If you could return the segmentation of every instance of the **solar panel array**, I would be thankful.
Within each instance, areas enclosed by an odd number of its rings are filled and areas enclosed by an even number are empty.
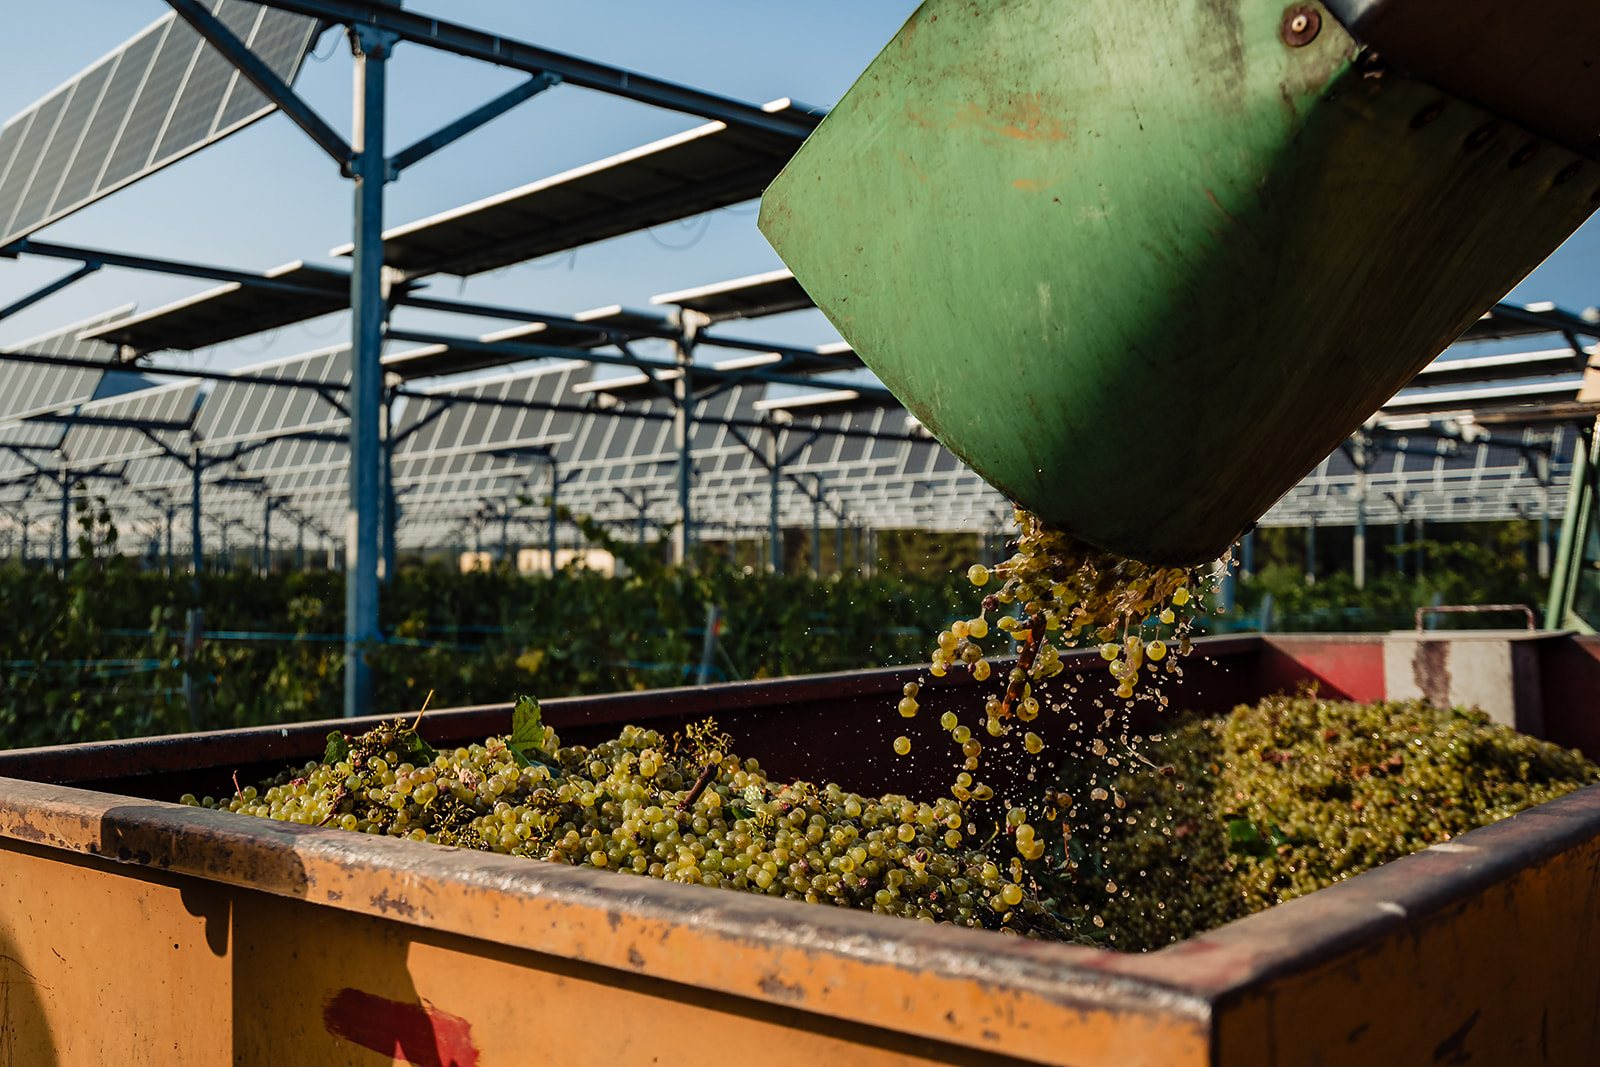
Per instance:
[[[1468,441],[1399,435],[1379,444],[1368,457],[1342,449],[1334,452],[1260,520],[1262,526],[1354,525],[1360,504],[1369,523],[1389,523],[1418,519],[1454,522],[1488,521],[1560,516],[1564,507],[1574,448],[1581,430],[1560,424],[1548,429],[1526,428],[1487,440]],[[1356,457],[1364,458],[1364,469],[1357,467]],[[1547,462],[1547,473],[1541,479],[1541,467]]]
[[[171,12],[0,128],[0,245],[28,234],[227,135],[270,113],[275,107],[185,21]],[[211,11],[286,81],[292,83],[313,41],[317,20],[241,0],[217,0]]]
[[[397,402],[392,470],[401,548],[415,549],[497,543],[504,517],[508,538],[543,542],[553,464],[560,504],[626,531],[676,521],[677,454],[669,400],[639,392],[618,400],[585,361],[547,360],[510,374],[447,384]],[[292,542],[302,522],[321,532],[343,530],[348,498],[347,419],[340,405],[349,374],[348,349],[341,346],[248,368],[240,374],[323,385],[321,392],[247,381],[206,384],[191,380],[82,404],[76,410],[97,420],[142,418],[195,432],[101,425],[63,426],[16,419],[0,421],[0,441],[24,438],[43,447],[34,460],[54,469],[60,446],[72,468],[116,467],[125,483],[100,487],[131,532],[162,514],[161,501],[189,502],[189,471],[182,461],[197,436],[206,459],[203,505],[211,547],[225,528],[235,545],[259,534],[266,500],[285,500],[293,516],[272,526],[280,544]],[[700,539],[758,538],[771,520],[770,474],[761,457],[783,456],[778,522],[788,528],[839,522],[873,528],[990,531],[1009,521],[1009,504],[893,404],[819,405],[815,411],[775,396],[780,387],[747,382],[724,388],[694,408],[692,509]],[[1577,431],[1567,424],[1474,430],[1471,420],[1425,419],[1407,431],[1404,418],[1384,416],[1396,429],[1375,428],[1364,454],[1338,450],[1262,518],[1265,525],[1350,525],[1364,491],[1367,521],[1500,519],[1535,516],[1562,505]],[[55,491],[26,484],[28,452],[0,450],[0,504],[44,527],[59,513]],[[15,377],[38,369],[7,362],[0,365],[0,396]],[[790,404],[787,420],[762,414]],[[174,539],[187,546],[186,523]]]

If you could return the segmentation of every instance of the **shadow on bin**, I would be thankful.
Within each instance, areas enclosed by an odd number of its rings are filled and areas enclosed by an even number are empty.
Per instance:
[[[52,1067],[59,1062],[42,994],[50,992],[28,967],[12,938],[5,932],[0,932],[0,1067]]]

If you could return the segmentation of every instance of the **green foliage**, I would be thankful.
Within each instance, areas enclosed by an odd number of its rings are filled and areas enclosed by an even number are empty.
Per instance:
[[[546,729],[542,723],[541,709],[536,698],[525,695],[518,698],[513,708],[512,731],[507,741],[507,745],[514,760],[519,766],[530,767],[533,763],[526,753],[530,751],[538,751],[544,747]]]
[[[1525,604],[1541,614],[1548,591],[1548,580],[1539,578],[1522,551],[1534,524],[1523,522],[1500,523],[1483,541],[1415,541],[1403,547],[1407,569],[1413,570],[1419,544],[1424,558],[1423,575],[1399,574],[1392,568],[1368,578],[1364,589],[1356,589],[1352,574],[1341,570],[1307,585],[1302,567],[1278,563],[1269,564],[1257,574],[1238,583],[1236,615],[1258,616],[1265,593],[1273,597],[1274,629],[1289,631],[1373,631],[1412,627],[1416,608],[1437,604]],[[1440,627],[1503,627],[1519,625],[1517,619],[1503,615],[1459,616],[1440,617]],[[1389,546],[1385,551],[1392,559],[1403,551]]]
[[[117,533],[103,498],[78,497],[75,506],[79,557],[64,580],[48,573],[11,567],[0,573],[0,601],[6,605],[0,628],[0,746],[43,745],[174,731],[187,725],[187,707],[176,693],[182,682],[181,649],[173,628],[174,613],[166,604],[146,601],[131,609],[141,578],[116,550]],[[121,620],[130,609],[138,620],[139,636],[129,638],[109,632],[108,616]]]
[[[414,713],[432,689],[434,707],[503,701],[535,687],[548,697],[652,688],[691,682],[701,651],[707,603],[717,603],[723,620],[716,676],[752,678],[920,661],[929,639],[953,617],[971,613],[971,591],[953,577],[937,581],[894,578],[815,580],[808,577],[748,574],[714,558],[692,573],[668,569],[641,555],[631,576],[615,579],[574,567],[554,577],[522,576],[507,569],[463,574],[440,566],[403,569],[381,595],[385,644],[362,651],[373,668],[376,712]],[[202,575],[195,594],[188,575],[167,579],[115,554],[114,534],[103,521],[66,579],[37,568],[0,567],[0,595],[13,609],[0,618],[0,748],[178,731],[191,726],[183,680],[188,672],[198,696],[192,719],[205,730],[336,717],[342,712],[344,587],[340,573],[300,572],[266,578],[246,573]],[[206,631],[267,633],[273,640],[207,639],[186,662],[182,642],[185,610],[202,605]]]

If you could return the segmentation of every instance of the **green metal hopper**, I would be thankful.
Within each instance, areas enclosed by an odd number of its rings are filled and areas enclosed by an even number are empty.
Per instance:
[[[1343,0],[1328,7],[1268,0],[926,0],[766,192],[760,227],[810,295],[878,376],[943,443],[1014,500],[1097,547],[1150,562],[1191,564],[1218,557],[1234,538],[1561,242],[1600,204],[1600,4],[1567,0]]]

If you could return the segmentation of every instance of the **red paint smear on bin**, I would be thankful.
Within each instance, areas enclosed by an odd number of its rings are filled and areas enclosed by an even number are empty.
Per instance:
[[[465,1019],[424,1004],[395,1001],[351,988],[343,988],[326,1003],[323,1014],[325,1027],[330,1034],[418,1067],[477,1067],[480,1054],[472,1041],[470,1022]]]

